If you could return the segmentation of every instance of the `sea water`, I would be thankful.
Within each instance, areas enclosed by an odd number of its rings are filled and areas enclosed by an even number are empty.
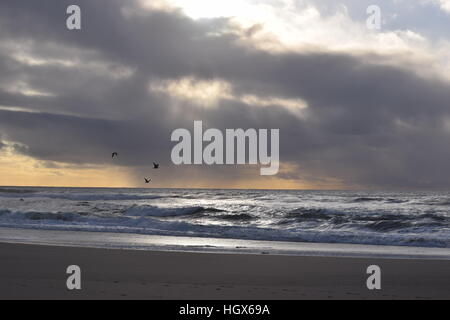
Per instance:
[[[210,238],[321,243],[450,248],[450,192],[391,192],[357,191],[284,191],[262,190],[199,190],[177,189],[109,189],[0,187],[0,228],[56,230],[85,231],[101,233]]]

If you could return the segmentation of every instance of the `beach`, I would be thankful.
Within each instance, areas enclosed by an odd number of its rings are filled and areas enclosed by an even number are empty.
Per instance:
[[[361,191],[286,191],[264,190],[118,189],[9,187],[0,189],[0,299],[63,299],[256,300],[345,299],[450,299],[450,218],[447,204],[450,194],[446,192],[407,193],[389,192],[368,193]],[[67,268],[73,265],[81,267],[81,291],[67,291]],[[368,290],[367,285],[367,268],[373,265],[381,267],[381,290]]]
[[[450,261],[430,259],[396,259],[294,256],[289,255],[181,252],[84,248],[2,243],[0,247],[0,299],[110,299],[193,300],[201,299],[212,300],[281,300],[326,299],[450,299]],[[380,266],[382,271],[382,290],[371,291],[366,288],[367,267],[374,264]],[[82,287],[81,291],[69,291],[66,287],[68,265],[78,265],[81,269]]]
[[[241,301],[295,301],[288,317],[270,314],[270,318],[302,317],[305,311],[297,300],[450,300],[450,82],[448,58],[450,39],[450,0],[384,1],[241,0],[237,1],[147,0],[11,1],[0,0],[0,300],[121,300],[133,299],[158,301],[145,305],[147,318],[159,313],[148,305],[186,305],[185,311],[163,317],[177,320],[182,316],[204,316],[189,310],[190,301],[230,301],[240,306]]]

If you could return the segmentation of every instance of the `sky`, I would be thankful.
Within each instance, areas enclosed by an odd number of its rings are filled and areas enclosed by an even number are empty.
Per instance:
[[[38,1],[2,0],[0,4],[0,185],[15,186],[134,187],[143,187],[144,177],[154,178],[150,187],[304,189],[449,189],[450,182],[450,0],[262,0],[217,1],[205,0],[42,0]],[[260,176],[260,166],[174,166],[170,156],[174,143],[170,141],[171,133],[178,128],[193,129],[194,120],[202,120],[205,127],[223,130],[236,128],[280,129],[280,172],[274,176]],[[81,8],[81,30],[67,30],[67,7],[73,3]],[[377,5],[381,10],[381,29],[368,29],[367,7]],[[161,163],[161,170],[151,169],[154,161]],[[112,159],[111,152],[119,152],[119,157]]]

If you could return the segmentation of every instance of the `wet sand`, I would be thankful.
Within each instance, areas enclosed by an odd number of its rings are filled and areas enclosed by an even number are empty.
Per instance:
[[[450,261],[340,258],[233,254],[133,251],[12,244],[0,244],[0,299],[183,299],[202,299],[213,300],[232,299],[243,300],[355,299],[450,299]],[[369,291],[366,286],[366,268],[374,263],[382,268],[382,291]],[[82,291],[69,291],[66,287],[66,270],[69,265],[79,265],[82,271]]]

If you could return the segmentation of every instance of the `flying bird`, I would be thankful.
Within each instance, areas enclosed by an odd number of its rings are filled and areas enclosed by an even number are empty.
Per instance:
[[[154,162],[153,165],[154,169],[159,169],[160,165]]]
[[[149,184],[151,181],[151,179],[144,178],[146,184]]]
[[[119,156],[118,155],[118,153],[117,152],[113,152],[112,154],[112,158]]]

